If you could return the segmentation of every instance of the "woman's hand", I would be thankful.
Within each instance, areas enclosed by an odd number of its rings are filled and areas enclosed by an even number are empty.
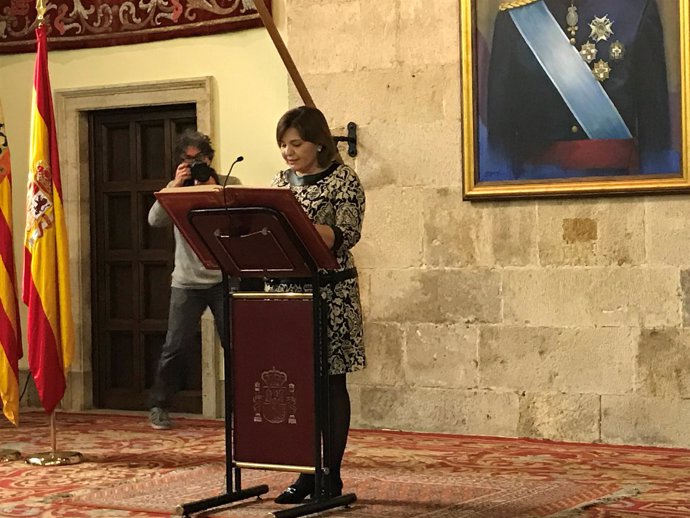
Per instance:
[[[329,225],[314,224],[315,227],[322,239],[328,247],[331,250],[335,242],[335,235],[333,230]]]

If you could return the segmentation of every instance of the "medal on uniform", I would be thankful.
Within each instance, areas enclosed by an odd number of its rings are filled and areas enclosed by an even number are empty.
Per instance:
[[[596,15],[589,25],[591,32],[589,37],[596,42],[606,40],[613,34],[612,27],[612,22],[609,20],[607,14],[602,17],[596,17]]]
[[[586,63],[592,63],[596,57],[598,52],[594,43],[588,42],[583,44],[580,51],[580,54]]]
[[[624,44],[617,40],[611,44],[609,51],[609,55],[610,59],[615,61],[618,60],[622,60],[625,54],[625,49]]]
[[[602,82],[609,78],[610,72],[610,68],[607,62],[602,60],[598,60],[594,65],[592,71],[595,77],[598,81]]]
[[[574,45],[576,43],[575,36],[578,30],[578,25],[579,17],[577,12],[577,8],[574,4],[574,0],[571,0],[571,4],[567,11],[566,20],[567,26],[568,26],[567,30],[570,35],[570,43]]]

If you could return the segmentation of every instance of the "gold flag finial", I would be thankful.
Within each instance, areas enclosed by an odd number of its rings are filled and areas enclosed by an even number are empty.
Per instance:
[[[36,0],[37,20],[39,26],[43,24],[45,16],[46,10],[45,0]]]

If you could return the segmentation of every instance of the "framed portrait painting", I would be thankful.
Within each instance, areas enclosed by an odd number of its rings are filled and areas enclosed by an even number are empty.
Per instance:
[[[465,199],[690,191],[689,167],[690,81],[690,0],[460,0],[462,99],[463,193]]]

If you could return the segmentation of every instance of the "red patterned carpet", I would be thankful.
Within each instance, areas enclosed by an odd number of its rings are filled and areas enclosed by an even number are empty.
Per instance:
[[[690,517],[690,454],[689,450],[554,443],[546,441],[372,431],[352,431],[343,473],[347,490],[356,492],[359,500],[352,508],[323,514],[334,518],[395,517],[461,518],[576,517]],[[169,516],[175,503],[199,487],[214,494],[213,485],[222,486],[224,442],[222,421],[178,418],[173,431],[151,431],[144,415],[64,414],[58,415],[58,450],[79,450],[85,457],[84,464],[56,467],[36,467],[17,461],[0,464],[0,517],[140,517]],[[48,421],[44,414],[24,413],[19,429],[0,421],[0,448],[15,448],[27,456],[50,449]],[[277,506],[269,499],[293,477],[288,473],[243,471],[245,484],[268,483],[272,490],[263,501],[233,506],[206,516],[243,517],[263,516]]]

